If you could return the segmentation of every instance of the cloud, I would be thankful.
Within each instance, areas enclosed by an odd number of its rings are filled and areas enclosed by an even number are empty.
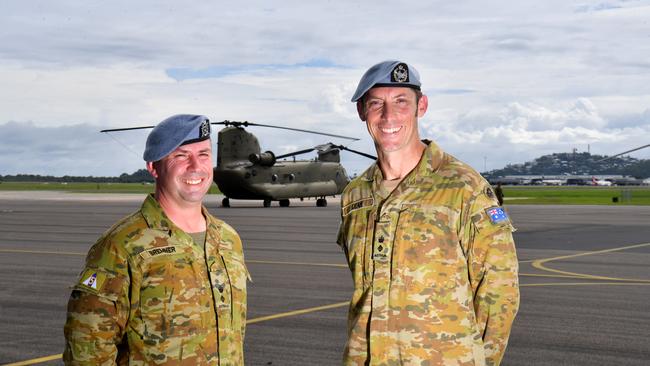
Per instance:
[[[545,105],[513,103],[501,109],[495,110],[479,110],[461,115],[448,123],[433,123],[422,121],[423,135],[432,137],[451,153],[467,161],[478,169],[484,169],[486,159],[493,163],[488,169],[502,168],[506,163],[524,163],[542,155],[557,152],[568,152],[575,148],[586,152],[589,148],[594,153],[610,155],[631,148],[642,145],[650,133],[650,123],[647,110],[642,115],[626,119],[629,123],[612,124],[601,114],[588,98],[581,98],[561,107]],[[647,152],[639,152],[637,156],[641,157],[650,156]]]
[[[67,175],[117,176],[125,172],[131,173],[144,167],[144,162],[141,157],[144,146],[141,133],[137,133],[116,137],[117,142],[105,134],[101,134],[98,126],[86,124],[52,127],[40,127],[31,122],[11,122],[0,125],[0,163],[2,175],[29,174],[52,175],[60,176]]]
[[[180,81],[189,79],[216,78],[230,75],[245,74],[264,74],[275,71],[282,70],[300,68],[324,68],[333,67],[337,66],[330,61],[325,59],[313,59],[306,62],[291,64],[275,64],[253,65],[227,65],[213,66],[201,69],[183,68],[173,68],[166,70],[166,74],[175,80]]]
[[[244,6],[207,2],[184,4],[173,1],[143,1],[83,2],[64,0],[53,2],[6,1],[0,3],[0,123],[26,126],[20,134],[23,146],[10,145],[26,155],[5,155],[0,173],[14,172],[52,174],[118,174],[140,168],[139,158],[105,135],[95,136],[98,129],[153,124],[175,113],[207,114],[213,121],[230,119],[332,132],[362,138],[349,147],[368,152],[375,150],[349,99],[365,69],[381,60],[399,58],[415,65],[422,75],[423,89],[430,97],[430,110],[421,122],[423,134],[440,141],[442,147],[480,167],[488,159],[493,168],[556,151],[569,151],[577,144],[608,153],[631,148],[647,136],[650,94],[648,90],[650,3],[644,0],[585,2],[554,0],[534,3],[500,0],[487,5],[481,2],[378,2],[369,0],[314,2],[293,0],[276,3],[254,1]],[[327,142],[329,138],[291,134],[274,130],[254,129],[264,149],[285,153],[291,147],[305,148]],[[345,153],[341,154],[348,171],[360,172],[369,161]],[[93,141],[99,155],[86,149],[83,141]],[[56,135],[59,141],[47,142],[47,134]],[[115,135],[130,142],[131,135]],[[56,158],[56,163],[41,163]]]

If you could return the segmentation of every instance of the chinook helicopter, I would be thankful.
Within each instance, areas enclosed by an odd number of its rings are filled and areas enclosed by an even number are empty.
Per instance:
[[[244,128],[250,126],[256,126],[282,129],[346,139],[354,142],[360,139],[321,132],[278,126],[225,120],[220,122],[209,122],[213,125],[226,125],[218,132],[217,143],[217,163],[214,169],[213,180],[224,196],[222,203],[222,207],[230,207],[230,199],[255,200],[263,200],[263,207],[270,207],[272,201],[278,201],[280,207],[289,207],[291,198],[316,198],[316,207],[328,206],[325,197],[340,194],[349,182],[347,174],[340,162],[340,150],[346,150],[375,160],[374,156],[339,145],[328,143],[290,153],[276,156],[272,151],[262,152],[257,137]],[[317,151],[317,157],[313,160],[295,160],[295,156],[307,153]],[[105,133],[120,131],[153,128],[154,126],[135,127],[101,130]],[[291,161],[281,160],[292,157]]]

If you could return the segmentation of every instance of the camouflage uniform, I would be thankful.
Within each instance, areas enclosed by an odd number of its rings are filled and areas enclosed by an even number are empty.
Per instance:
[[[141,210],[129,216],[108,230],[88,252],[86,266],[71,294],[65,328],[66,346],[63,358],[68,365],[243,365],[243,342],[246,319],[246,282],[248,274],[244,261],[241,241],[234,229],[212,216],[203,208],[207,223],[205,250],[194,244],[190,236],[177,227],[168,219],[151,194],[143,203]]]
[[[417,166],[382,203],[377,195],[383,174],[376,164],[347,186],[342,196],[342,220],[338,242],[344,249],[354,281],[354,291],[349,310],[348,339],[344,355],[344,365],[499,365],[505,350],[511,326],[519,305],[518,268],[510,221],[497,204],[489,184],[470,167],[440,150],[436,144],[426,141],[429,145]]]

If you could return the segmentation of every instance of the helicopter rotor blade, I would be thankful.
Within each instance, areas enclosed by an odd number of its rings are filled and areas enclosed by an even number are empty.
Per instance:
[[[345,136],[316,131],[302,129],[287,127],[271,125],[255,123],[250,122],[246,121],[242,122],[225,120],[221,122],[211,122],[211,124],[220,125],[232,125],[237,127],[242,126],[246,127],[249,126],[255,126],[273,128],[282,129],[313,134],[315,134],[333,137],[341,138],[353,141],[358,141],[359,138]]]
[[[378,158],[366,153],[351,149],[345,146],[341,145],[336,145],[330,142],[325,144],[318,145],[312,148],[301,150],[294,152],[278,156],[275,158],[279,159],[306,153],[316,150],[322,153],[330,151],[328,150],[336,149],[349,151],[356,154],[375,160]]]
[[[623,152],[618,154],[606,157],[596,161],[597,162],[602,162],[619,156],[632,152],[649,147],[650,147],[650,144],[649,144],[629,150]]]
[[[323,132],[300,129],[287,127],[278,126],[262,124],[254,123],[246,121],[241,122],[239,121],[233,121],[226,120],[219,122],[210,122],[210,124],[215,125],[221,125],[241,127],[256,126],[290,130],[294,131],[327,136],[341,138],[353,141],[357,141],[360,139],[346,136],[327,133]],[[112,129],[106,129],[99,131],[103,133],[108,132],[128,131],[131,130],[146,129],[150,129],[156,126],[139,126],[137,127],[120,128]]]
[[[336,147],[340,149],[348,151],[362,156],[366,157],[370,159],[377,160],[377,157],[374,156],[366,153],[351,149],[345,146],[341,145],[333,145]]]
[[[277,156],[276,155],[276,159],[280,159],[293,156],[302,154],[310,152],[316,149],[314,148],[311,148],[307,149],[301,150],[294,152]]]
[[[111,129],[106,129],[99,131],[102,133],[112,132],[123,131],[133,130],[144,129],[150,129],[156,127],[154,126],[140,126],[138,127],[121,128]]]
[[[223,120],[225,121],[215,122],[210,122],[210,124],[214,125],[218,125],[233,126],[238,127],[242,126],[246,127],[252,124],[247,121],[242,121],[244,122],[237,121]]]

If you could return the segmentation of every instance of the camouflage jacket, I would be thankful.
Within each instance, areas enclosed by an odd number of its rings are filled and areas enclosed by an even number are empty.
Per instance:
[[[510,221],[497,203],[489,184],[470,167],[440,150],[436,144],[430,142],[419,163],[382,203],[376,195],[383,177],[376,163],[349,184],[342,195],[342,219],[338,240],[346,255],[354,282],[354,290],[349,310],[348,325],[348,339],[344,355],[344,365],[498,365],[504,353],[512,324],[519,305],[518,268]]]
[[[241,240],[233,228],[212,216],[203,207],[203,213],[207,220],[205,251],[195,244],[190,236],[177,227],[168,219],[155,199],[150,194],[139,210],[113,226],[96,242],[87,255],[85,267],[72,291],[68,306],[67,320],[64,329],[66,344],[63,358],[66,365],[243,365],[243,342],[246,319],[246,282],[248,275],[243,256]]]

